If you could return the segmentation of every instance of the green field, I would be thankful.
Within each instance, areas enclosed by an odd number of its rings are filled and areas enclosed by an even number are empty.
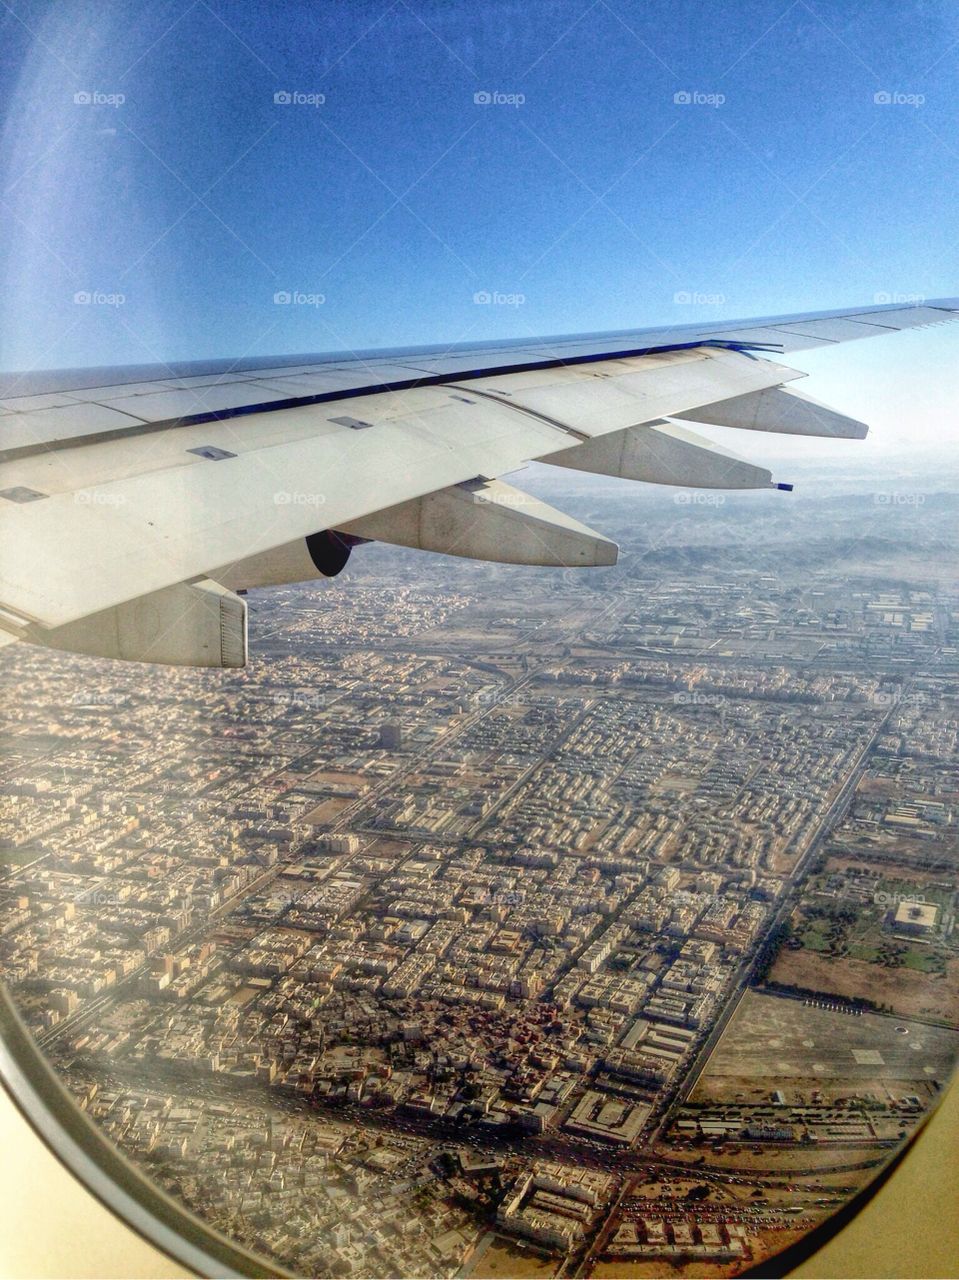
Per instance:
[[[908,939],[895,935],[885,922],[888,909],[886,903],[866,904],[813,899],[803,904],[792,923],[792,947],[799,943],[805,950],[836,959],[850,959],[895,970],[903,967],[920,973],[943,974],[948,953],[939,937],[930,937],[928,942],[911,943]],[[916,888],[899,879],[882,881],[882,891],[892,903]],[[926,889],[923,895],[927,901],[936,901],[943,911],[951,906],[952,894]]]

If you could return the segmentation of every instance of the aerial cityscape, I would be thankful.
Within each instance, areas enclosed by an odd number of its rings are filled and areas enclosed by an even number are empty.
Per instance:
[[[959,500],[942,491],[942,476],[877,486],[851,474],[787,497],[591,488],[571,477],[565,505],[586,521],[596,509],[623,549],[618,567],[587,571],[505,568],[377,546],[359,548],[338,580],[251,592],[252,665],[240,672],[144,667],[12,646],[0,661],[0,977],[79,1105],[156,1183],[238,1243],[299,1274],[414,1277],[738,1275],[795,1243],[870,1183],[935,1105],[959,1055],[959,944],[955,930],[959,857]]]

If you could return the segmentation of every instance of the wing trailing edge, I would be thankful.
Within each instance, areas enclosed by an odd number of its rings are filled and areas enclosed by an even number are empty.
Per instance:
[[[22,638],[70,652],[129,661],[216,668],[238,668],[247,665],[247,605],[242,598],[212,580],[191,583],[180,583],[52,629],[29,628]]]
[[[617,545],[564,513],[502,481],[476,479],[383,511],[346,525],[342,531],[362,538],[463,557],[503,563],[559,567],[595,567],[617,563]]]

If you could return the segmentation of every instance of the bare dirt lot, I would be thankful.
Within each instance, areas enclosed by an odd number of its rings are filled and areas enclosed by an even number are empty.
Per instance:
[[[319,826],[326,825],[334,821],[338,814],[353,801],[348,798],[337,797],[326,800],[305,815],[304,821],[310,825]]]
[[[952,959],[947,962],[945,976],[904,967],[890,968],[880,964],[847,957],[827,957],[805,947],[801,950],[782,949],[769,974],[770,981],[849,998],[865,998],[890,1008],[903,1016],[941,1021],[953,1027],[959,1026],[959,960]]]
[[[543,1280],[554,1275],[559,1262],[557,1258],[547,1259],[532,1249],[514,1245],[498,1236],[494,1243],[481,1254],[470,1273],[476,1280],[510,1280],[524,1278]]]
[[[875,1014],[854,1016],[805,1005],[802,1001],[748,990],[710,1058],[691,1095],[691,1101],[728,1100],[749,1089],[814,1088],[831,1081],[847,1082],[851,1089],[883,1085],[903,1091],[949,1078],[959,1051],[959,1033],[951,1029]]]
[[[823,1183],[836,1184],[838,1194],[850,1194],[872,1176],[871,1170],[877,1169],[889,1156],[888,1148],[877,1148],[876,1144],[844,1144],[839,1152],[835,1146],[778,1146],[774,1151],[767,1147],[740,1146],[734,1143],[725,1143],[708,1152],[706,1167],[712,1170],[779,1178],[790,1176],[800,1177],[812,1173]],[[702,1147],[683,1148],[666,1141],[655,1145],[654,1153],[672,1161],[695,1163],[702,1160]]]

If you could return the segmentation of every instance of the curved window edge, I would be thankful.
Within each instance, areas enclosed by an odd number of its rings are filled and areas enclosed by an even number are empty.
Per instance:
[[[165,1193],[121,1153],[82,1110],[60,1080],[24,1024],[4,984],[0,982],[0,1082],[31,1128],[58,1160],[99,1201],[139,1235],[181,1265],[201,1276],[232,1277],[285,1277],[291,1275],[229,1241]]]
[[[851,1224],[896,1173],[922,1137],[931,1119],[937,1114],[959,1077],[959,1071],[954,1070],[932,1105],[924,1114],[914,1130],[882,1166],[877,1169],[874,1177],[833,1213],[796,1241],[743,1271],[737,1280],[748,1280],[755,1277],[764,1280],[785,1280],[797,1268],[811,1259]]]

